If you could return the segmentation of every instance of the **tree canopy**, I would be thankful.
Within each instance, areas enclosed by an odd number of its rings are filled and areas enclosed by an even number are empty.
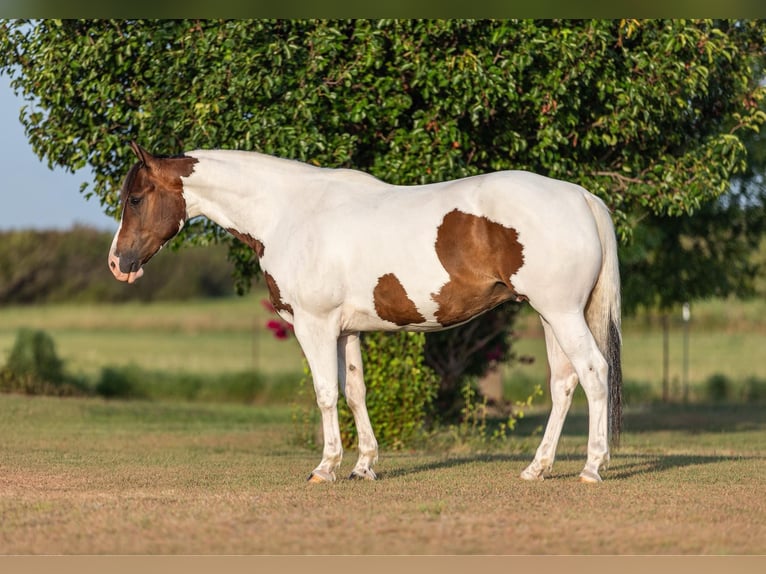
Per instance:
[[[20,116],[34,150],[51,164],[74,170],[89,164],[96,179],[85,191],[99,196],[106,210],[115,213],[120,180],[134,159],[126,142],[133,138],[155,153],[173,154],[196,148],[232,148],[259,151],[327,166],[359,168],[391,183],[410,184],[438,181],[502,169],[524,169],[579,183],[603,198],[612,209],[621,238],[627,239],[641,219],[694,214],[727,191],[733,176],[747,169],[745,134],[757,132],[765,120],[759,64],[766,44],[766,26],[762,21],[678,20],[499,21],[481,20],[368,20],[144,21],[140,20],[34,21],[0,22],[0,72],[11,74],[13,87],[29,101]],[[255,257],[230,237],[226,239],[245,277],[257,271]],[[224,236],[215,226],[204,222],[184,230],[184,238],[205,241]]]

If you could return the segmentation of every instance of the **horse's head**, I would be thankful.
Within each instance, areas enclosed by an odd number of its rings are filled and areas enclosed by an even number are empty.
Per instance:
[[[188,157],[165,158],[153,156],[133,141],[130,146],[140,161],[131,167],[125,179],[121,193],[122,216],[120,225],[113,239],[108,259],[108,265],[116,279],[132,283],[143,274],[142,266],[152,257],[173,237],[180,231],[186,219],[186,203],[183,193],[183,177],[187,177],[192,173],[196,159]]]

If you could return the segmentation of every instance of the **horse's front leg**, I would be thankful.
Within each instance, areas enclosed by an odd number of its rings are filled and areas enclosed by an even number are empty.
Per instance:
[[[359,333],[341,336],[338,342],[338,360],[340,380],[340,386],[346,398],[347,403],[353,415],[357,431],[359,455],[357,462],[349,478],[355,478],[375,480],[376,476],[371,467],[377,462],[378,454],[378,445],[370,421],[366,405],[366,390],[364,382],[360,340]]]
[[[322,460],[307,479],[311,482],[333,482],[336,478],[335,471],[341,463],[343,451],[339,426],[337,406],[338,396],[338,359],[337,354],[338,332],[332,320],[296,315],[294,319],[295,334],[310,366],[318,406],[321,412],[324,443]]]

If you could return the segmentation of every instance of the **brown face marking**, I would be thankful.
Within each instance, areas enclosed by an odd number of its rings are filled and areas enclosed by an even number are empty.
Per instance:
[[[264,271],[263,273],[269,293],[271,303],[275,310],[280,311],[286,311],[293,315],[293,310],[290,304],[286,303],[282,300],[280,290],[274,278],[268,273]]]
[[[260,258],[262,258],[264,254],[265,248],[264,244],[260,240],[256,239],[249,234],[242,233],[233,228],[227,228],[228,232],[255,251],[256,255]]]
[[[435,247],[438,258],[451,278],[432,298],[438,305],[435,317],[444,326],[459,324],[508,300],[523,297],[517,293],[510,279],[524,264],[523,246],[518,240],[517,230],[492,221],[485,217],[467,214],[456,209],[446,214],[438,229]]]
[[[380,318],[394,323],[399,326],[420,323],[425,321],[425,317],[418,311],[414,303],[409,298],[399,279],[391,272],[380,277],[373,291],[373,298],[376,312]]]
[[[115,251],[120,258],[120,267],[123,272],[137,269],[147,261],[170,239],[177,233],[186,217],[186,207],[183,195],[183,177],[187,177],[193,173],[197,159],[183,156],[170,158],[155,157],[133,142],[132,147],[140,161],[131,168],[127,175],[121,192],[122,216],[120,231]]]

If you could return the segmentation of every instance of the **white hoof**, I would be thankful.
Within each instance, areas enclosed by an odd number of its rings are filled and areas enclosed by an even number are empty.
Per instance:
[[[308,478],[307,482],[316,484],[323,483],[330,483],[335,482],[336,478],[335,473],[326,471],[319,469],[315,469]]]
[[[521,472],[520,477],[521,479],[529,481],[540,481],[544,480],[544,469],[535,463],[533,462],[525,469]]]
[[[579,481],[583,483],[587,483],[592,484],[602,482],[602,480],[599,474],[586,469],[587,470],[583,470],[579,476]]]

